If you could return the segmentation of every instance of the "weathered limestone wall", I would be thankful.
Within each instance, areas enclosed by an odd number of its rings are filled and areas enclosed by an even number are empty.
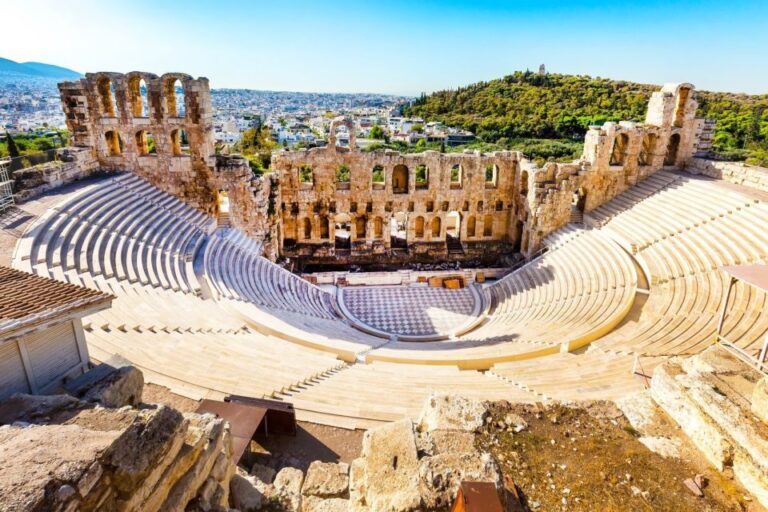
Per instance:
[[[275,153],[271,161],[275,174],[255,179],[245,159],[235,156],[215,155],[209,81],[174,72],[159,77],[148,73],[89,73],[84,80],[60,83],[62,103],[74,145],[90,148],[101,170],[129,170],[210,215],[219,215],[221,206],[228,203],[227,222],[263,242],[268,257],[297,257],[307,263],[403,263],[412,261],[498,259],[516,253],[533,256],[546,235],[600,205],[660,169],[681,169],[696,155],[705,154],[711,142],[713,123],[695,118],[696,102],[691,84],[668,84],[652,95],[645,123],[611,122],[588,130],[582,159],[568,164],[550,163],[539,169],[517,152],[445,154],[434,152],[407,155],[392,151],[363,153],[357,149],[353,121],[344,117],[333,120],[328,147]],[[344,125],[350,135],[348,145],[336,145],[336,130]],[[405,237],[394,237],[390,225],[393,218],[404,224]],[[373,182],[373,169],[379,165],[384,179]],[[336,179],[339,169],[349,173],[348,182]],[[426,182],[416,182],[422,166],[426,169]],[[184,95],[174,87],[178,80]]]
[[[705,150],[709,139],[700,142],[701,134],[711,134],[712,123],[694,117],[697,105],[691,84],[668,84],[651,96],[645,123],[623,122],[609,122],[600,127],[591,127],[586,135],[583,155],[579,161],[569,164],[548,163],[540,169],[531,164],[522,167],[533,179],[527,199],[531,213],[522,238],[528,242],[522,251],[530,256],[541,246],[541,242],[546,235],[569,222],[572,211],[587,212],[597,207],[661,169],[680,169],[685,167],[697,152]]]
[[[757,189],[768,193],[768,168],[748,165],[740,162],[731,162],[710,160],[701,158],[693,158],[687,164],[685,169],[692,174],[699,175],[704,175],[712,178],[724,180],[732,183]]]
[[[350,261],[362,261],[392,252],[390,221],[393,217],[403,216],[405,220],[407,251],[412,255],[425,255],[431,258],[449,256],[446,242],[449,226],[456,226],[449,218],[458,216],[458,229],[454,233],[460,238],[464,257],[491,256],[510,252],[516,236],[509,230],[517,211],[515,201],[520,154],[516,152],[445,154],[433,151],[417,154],[403,154],[391,150],[366,153],[356,150],[353,139],[349,147],[339,147],[332,143],[323,148],[275,153],[272,163],[280,181],[281,253],[288,256],[298,256],[315,260],[350,257]],[[335,247],[334,241],[338,224],[349,224],[351,248]],[[349,168],[350,182],[337,182],[337,171],[342,166]],[[416,175],[418,166],[426,166],[427,181],[417,183]],[[380,166],[384,177],[383,182],[372,182],[374,166]],[[311,173],[311,182],[300,182],[301,173]],[[486,167],[494,177],[486,181]],[[451,181],[452,172],[459,175],[457,180]]]
[[[57,150],[57,161],[47,163],[19,170],[13,172],[14,188],[14,198],[16,202],[22,203],[36,197],[49,190],[92,176],[100,171],[100,167],[92,152],[82,148],[65,148]]]
[[[63,109],[74,146],[90,148],[100,168],[108,170],[128,170],[146,179],[159,188],[183,200],[192,206],[212,216],[218,215],[221,192],[231,198],[230,223],[257,239],[268,239],[270,235],[268,203],[262,196],[270,191],[269,185],[253,176],[245,159],[215,155],[213,116],[208,80],[179,73],[170,73],[160,76],[142,72],[125,73],[88,73],[83,80],[59,83]]]

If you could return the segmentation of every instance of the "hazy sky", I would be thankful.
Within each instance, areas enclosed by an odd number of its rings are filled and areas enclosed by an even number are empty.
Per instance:
[[[681,0],[507,1],[352,0],[328,2],[283,1],[107,0],[92,1],[0,0],[3,36],[0,56],[19,61],[33,60],[65,66],[81,72],[142,70],[157,73],[177,71],[210,78],[212,86],[296,91],[379,92],[414,95],[500,77],[515,70],[536,69],[543,62],[551,72],[599,76],[650,83],[688,81],[701,89],[768,94],[768,0],[740,1]]]

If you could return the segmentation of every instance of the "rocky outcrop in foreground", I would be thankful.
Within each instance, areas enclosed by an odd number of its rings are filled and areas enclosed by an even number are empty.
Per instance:
[[[16,395],[0,403],[0,472],[0,511],[134,511],[227,510],[229,502],[229,482],[235,469],[228,424],[210,415],[184,414],[164,406],[107,408],[66,395],[44,396]],[[114,400],[115,393],[107,393]]]
[[[305,477],[299,469],[284,468],[276,475],[267,468],[254,468],[252,475],[238,474],[231,480],[232,505],[243,512],[258,510],[279,510],[297,512],[333,512],[337,511],[368,512],[389,511],[394,512],[444,510],[450,507],[462,480],[491,482],[502,490],[501,471],[489,453],[478,450],[475,446],[475,433],[485,423],[488,412],[483,403],[455,396],[437,395],[427,400],[418,422],[405,419],[366,431],[363,441],[362,455],[350,464],[314,462],[310,466]]]

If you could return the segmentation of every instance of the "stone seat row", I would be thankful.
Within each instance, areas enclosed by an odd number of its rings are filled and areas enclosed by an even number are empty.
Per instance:
[[[119,175],[86,188],[78,195],[56,208],[51,210],[28,231],[20,243],[20,265],[34,270],[39,265],[49,268],[49,273],[56,268],[117,278],[152,286],[195,294],[199,287],[192,268],[193,255],[204,241],[207,232],[213,228],[214,222],[175,198],[161,192],[136,176]],[[26,250],[30,258],[23,258]]]
[[[643,376],[634,373],[635,359],[633,355],[614,354],[595,350],[580,354],[562,353],[550,355],[533,360],[516,361],[496,364],[489,372],[539,396],[543,400],[614,400],[635,392],[643,390],[647,385],[647,381]],[[636,371],[649,377],[655,365],[661,362],[662,358],[643,358]]]
[[[293,274],[259,255],[242,232],[232,229],[217,231],[210,239],[205,251],[205,275],[218,297],[244,301],[273,310],[284,310],[320,318],[334,319],[338,318],[333,303],[336,297]]]
[[[623,209],[608,221],[599,225],[613,233],[613,237],[624,245],[632,252],[639,251],[658,241],[684,233],[708,223],[716,223],[722,218],[736,213],[757,203],[756,199],[711,182],[707,183],[691,178],[679,177],[676,181],[631,208],[622,205]],[[625,196],[626,192],[600,208],[611,208],[612,203],[617,202],[632,203]],[[593,217],[593,211],[587,215],[588,220]]]
[[[606,333],[621,321],[631,307],[636,293],[636,276],[630,257],[615,244],[608,241],[596,232],[587,231],[502,279],[485,288],[495,306],[483,325],[451,342],[391,343],[367,353],[366,360],[408,363],[457,365],[463,368],[484,369],[498,362],[531,358],[577,348]]]
[[[453,393],[484,400],[506,400],[524,402],[533,402],[537,399],[535,395],[495,377],[471,370],[460,370],[453,366],[405,365],[380,362],[368,364],[355,364],[319,380],[311,386],[301,387],[280,396],[295,405],[298,419],[325,423],[347,428],[366,428],[382,422],[392,421],[406,417],[416,418],[429,393]]]
[[[330,355],[303,347],[299,347],[275,338],[257,333],[238,334],[127,332],[93,329],[85,333],[89,348],[97,359],[112,354],[120,354],[142,369],[147,369],[175,381],[190,383],[183,390],[206,390],[210,393],[237,394],[258,397],[270,397],[277,393],[286,391],[341,367],[345,364]],[[189,396],[196,399],[201,396]]]

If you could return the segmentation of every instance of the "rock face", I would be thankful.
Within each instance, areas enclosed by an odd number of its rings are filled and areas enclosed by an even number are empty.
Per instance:
[[[753,391],[751,405],[751,411],[762,421],[768,425],[768,377],[763,377]]]
[[[92,387],[82,398],[86,401],[99,403],[105,407],[118,408],[126,405],[136,407],[141,403],[144,382],[142,373],[136,368],[132,366],[125,366],[115,370],[115,371]]]
[[[418,427],[420,431],[451,430],[467,431],[471,432],[475,431],[483,425],[487,412],[485,406],[480,402],[453,395],[434,395],[427,400],[419,418]]]
[[[197,507],[201,510],[226,510],[229,504],[229,483],[235,468],[228,424],[210,415],[184,414],[164,406],[148,407],[140,410],[129,407],[106,408],[67,396],[42,397],[15,395],[0,404],[0,456],[0,510],[92,511],[110,510],[137,511],[182,510]],[[131,371],[123,374],[130,381],[138,378]],[[116,389],[108,386],[102,390]]]
[[[764,423],[755,417],[750,405],[745,403],[744,397],[758,397],[758,403],[765,384],[762,375],[721,346],[714,346],[700,354],[687,359],[674,358],[660,365],[655,369],[651,385],[652,398],[680,425],[681,429],[714,466],[721,470],[730,467],[737,478],[764,506],[768,506],[768,429]]]
[[[489,454],[478,451],[474,445],[474,433],[483,423],[488,411],[482,403],[450,395],[434,395],[427,399],[418,424],[418,434],[413,423],[407,419],[367,431],[364,439],[362,457],[352,463],[350,473],[350,511],[408,511],[441,510],[450,505],[462,480],[493,482],[501,489],[501,472],[496,462]]]

